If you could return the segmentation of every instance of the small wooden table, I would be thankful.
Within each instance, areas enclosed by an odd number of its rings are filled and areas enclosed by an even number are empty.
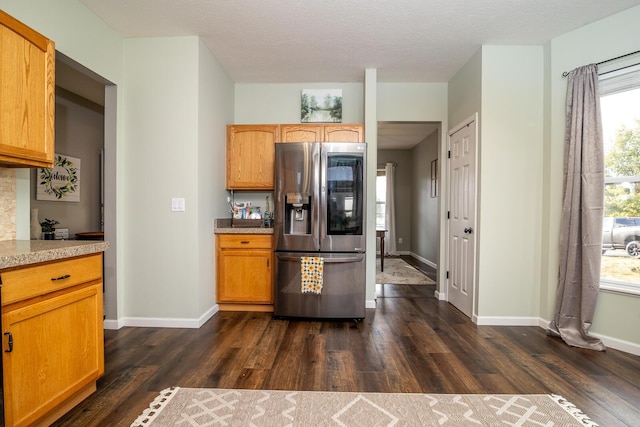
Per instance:
[[[387,230],[376,230],[376,235],[377,239],[379,236],[380,240],[380,250],[381,268],[382,273],[384,270],[384,243],[385,237]]]

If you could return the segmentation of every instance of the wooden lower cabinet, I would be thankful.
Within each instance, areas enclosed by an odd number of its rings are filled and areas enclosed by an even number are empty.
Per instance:
[[[96,390],[96,381],[104,372],[103,306],[102,273],[102,254],[55,263],[41,265],[0,273],[2,280],[2,294],[7,294],[9,300],[15,300],[15,294],[21,294],[21,278],[29,277],[36,282],[46,274],[46,285],[56,283],[58,288],[45,294],[27,295],[17,301],[2,306],[4,399],[5,422],[7,426],[48,425]],[[63,273],[75,266],[77,274]]]
[[[216,268],[217,284],[216,289],[217,301],[221,310],[236,310],[273,311],[273,252],[272,235],[254,234],[219,234],[216,238]]]

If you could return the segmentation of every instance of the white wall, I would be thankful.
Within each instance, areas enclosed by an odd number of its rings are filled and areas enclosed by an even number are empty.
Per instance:
[[[233,122],[234,90],[233,82],[200,40],[199,44],[198,131],[198,188],[197,192],[198,202],[198,254],[199,262],[198,295],[199,307],[197,313],[202,314],[211,309],[211,303],[215,298],[215,281],[213,265],[214,261],[215,244],[212,218],[228,217],[226,201],[226,171],[221,160],[226,158],[226,124]]]
[[[224,191],[224,174],[225,124],[230,120],[233,107],[232,82],[196,36],[170,38],[139,38],[125,40],[125,138],[129,143],[124,147],[126,163],[125,214],[125,252],[135,258],[127,265],[124,315],[128,324],[141,324],[198,326],[212,314],[214,309],[214,258],[213,221],[216,215],[221,215],[225,205],[215,201]],[[186,212],[171,212],[171,198],[185,198]]]
[[[547,178],[544,182],[543,195],[543,215],[551,220],[543,226],[542,233],[543,238],[542,253],[543,259],[541,273],[542,278],[541,316],[548,321],[553,317],[559,260],[559,236],[562,195],[564,135],[565,124],[564,119],[566,88],[566,80],[561,74],[579,66],[602,61],[632,52],[640,49],[640,5],[583,27],[555,38],[545,48],[550,61],[546,76],[549,82],[549,89],[545,112],[548,122],[544,139],[544,157],[543,172]],[[620,348],[634,347],[636,353],[640,351],[640,330],[637,326],[640,322],[640,297],[627,295],[619,295],[601,291],[591,331],[605,338],[605,344],[613,343]]]
[[[126,282],[124,316],[138,318],[197,318],[197,290],[194,286],[198,278],[198,232],[197,225],[199,202],[197,195],[198,149],[198,66],[199,43],[196,37],[139,39],[125,39],[124,50],[125,117],[124,124],[125,138],[128,143],[124,146],[125,170],[125,200],[124,249],[133,259],[124,272]],[[172,197],[186,198],[186,212],[171,212]]]
[[[438,268],[438,254],[440,230],[440,226],[438,214],[438,205],[441,200],[446,200],[440,196],[436,198],[431,195],[432,186],[431,171],[431,161],[438,159],[438,154],[440,131],[435,131],[426,138],[419,144],[409,151],[411,162],[411,196],[412,202],[410,208],[411,213],[410,228],[414,235],[411,241],[411,254],[432,266]],[[437,163],[441,163],[444,159],[440,158]]]
[[[543,48],[538,46],[482,46],[482,119],[481,142],[478,153],[481,164],[478,191],[480,217],[477,226],[478,232],[478,322],[483,323],[483,318],[518,317],[536,319],[538,315],[540,244],[540,225],[543,110]]]
[[[364,123],[364,95],[362,83],[302,83],[280,84],[244,84],[236,83],[235,88],[235,124],[291,124],[300,123],[300,113],[301,107],[300,100],[302,89],[342,89],[343,101],[343,114],[342,123]]]
[[[417,121],[440,122],[442,131],[439,135],[437,158],[446,159],[446,132],[450,123],[448,111],[449,101],[448,95],[449,83],[377,83],[377,121]],[[438,208],[439,228],[443,230],[446,223],[446,205],[440,197]],[[445,284],[445,269],[438,268],[438,293],[443,292]],[[440,181],[439,180],[440,194],[447,185],[446,178],[443,174],[443,162],[438,162]],[[439,235],[438,250],[443,253],[446,244],[443,233]],[[430,164],[424,164],[424,168],[430,168]]]
[[[543,47],[483,46],[452,79],[449,86],[449,120],[455,126],[477,112],[479,116],[477,206],[478,211],[477,226],[476,304],[474,311],[478,324],[537,323],[539,300],[540,224],[543,117]]]

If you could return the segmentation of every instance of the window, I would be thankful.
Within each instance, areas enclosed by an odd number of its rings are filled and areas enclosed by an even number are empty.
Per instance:
[[[640,65],[609,73],[602,73],[600,79],[601,104],[605,157],[605,218],[603,226],[603,241],[601,275],[601,289],[640,294]]]
[[[376,228],[382,230],[386,229],[386,177],[385,170],[383,169],[377,171],[376,186]]]

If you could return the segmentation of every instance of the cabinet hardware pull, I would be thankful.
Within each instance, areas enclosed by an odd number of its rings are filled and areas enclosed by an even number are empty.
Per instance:
[[[12,333],[10,332],[5,332],[4,335],[7,336],[8,336],[8,349],[4,351],[7,353],[9,353],[13,351],[13,340]]]
[[[249,241],[242,241],[239,243],[244,244],[248,244],[251,242]]]
[[[64,275],[56,278],[51,278],[51,281],[54,281],[63,280],[71,277],[71,275],[67,274]]]

